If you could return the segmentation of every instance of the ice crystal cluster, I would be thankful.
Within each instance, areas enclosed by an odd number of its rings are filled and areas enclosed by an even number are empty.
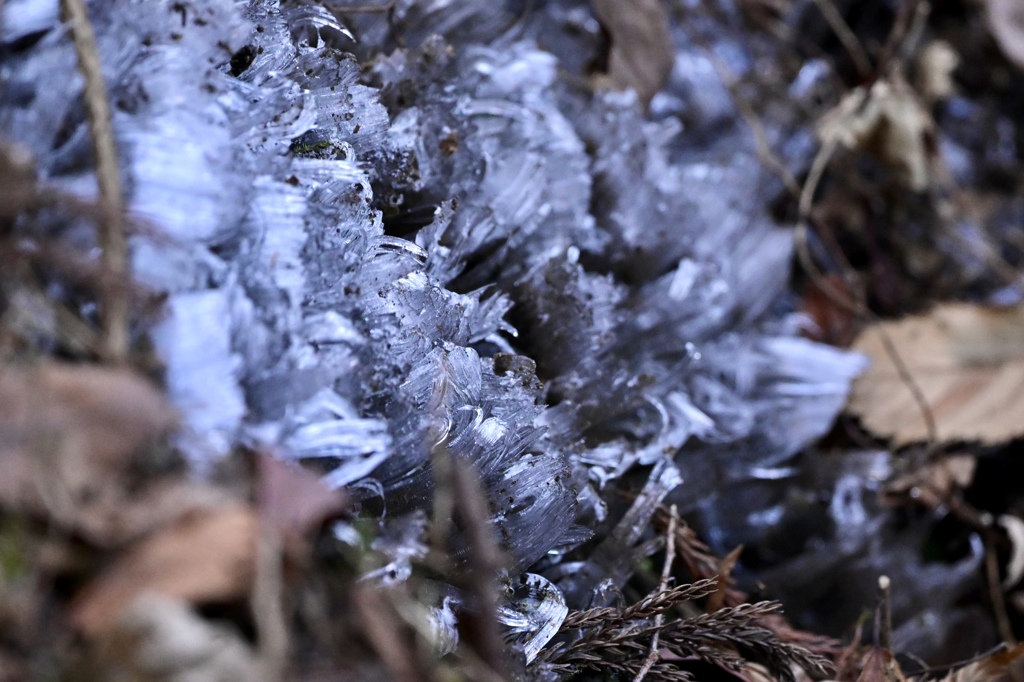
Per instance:
[[[706,56],[677,30],[676,71],[645,114],[633,94],[592,88],[583,71],[600,57],[604,37],[586,2],[504,3],[488,0],[398,0],[389,12],[333,13],[315,2],[98,0],[89,4],[111,99],[122,173],[136,227],[131,238],[133,275],[166,299],[152,339],[166,367],[166,386],[185,419],[181,446],[200,471],[239,443],[265,446],[322,470],[329,485],[347,487],[381,512],[381,548],[393,557],[381,579],[401,580],[424,543],[421,519],[432,498],[431,451],[440,447],[477,467],[491,501],[494,526],[518,573],[529,571],[528,586],[547,595],[537,613],[514,603],[502,609],[508,626],[527,635],[526,654],[536,653],[565,604],[581,607],[607,600],[634,570],[653,510],[668,497],[684,507],[702,502],[715,487],[748,478],[785,460],[830,426],[861,359],[801,339],[785,295],[793,233],[767,216],[770,192],[752,140]],[[34,153],[44,182],[87,197],[96,193],[80,75],[57,0],[9,0],[3,5],[0,130]],[[712,48],[739,73],[751,68],[740,35],[726,32]],[[84,223],[54,225],[55,236],[88,249],[93,233]]]

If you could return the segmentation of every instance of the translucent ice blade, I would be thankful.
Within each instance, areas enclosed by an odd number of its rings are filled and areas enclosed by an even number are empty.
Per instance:
[[[498,620],[507,627],[523,650],[527,664],[531,663],[538,653],[557,633],[568,612],[568,607],[560,590],[543,576],[529,573],[523,575],[511,585],[512,594],[508,600],[498,607]]]

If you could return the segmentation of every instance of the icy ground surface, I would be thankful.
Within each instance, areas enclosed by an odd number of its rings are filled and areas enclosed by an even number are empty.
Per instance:
[[[259,445],[321,469],[332,486],[344,486],[382,512],[380,545],[394,559],[378,578],[401,581],[424,546],[423,520],[432,496],[431,450],[440,446],[476,465],[490,497],[496,529],[518,572],[530,572],[525,596],[502,609],[507,626],[522,634],[527,657],[536,652],[571,608],[607,601],[628,578],[652,537],[648,519],[667,495],[685,508],[714,505],[713,490],[764,475],[824,432],[839,409],[862,359],[800,338],[786,295],[793,233],[769,219],[766,206],[779,189],[763,171],[751,136],[706,54],[678,33],[675,73],[645,116],[631,93],[593,91],[582,71],[601,52],[601,30],[584,2],[551,2],[522,16],[494,1],[399,0],[390,18],[372,13],[339,18],[318,6],[270,2],[105,0],[89,4],[110,93],[125,185],[140,228],[132,238],[134,273],[147,288],[166,294],[165,310],[152,338],[166,366],[166,384],[186,423],[181,445],[199,471],[238,444]],[[33,152],[46,182],[88,197],[96,192],[75,56],[53,0],[8,0],[4,5],[0,129]],[[739,76],[754,67],[738,29],[710,47]],[[73,245],[93,249],[91,227],[83,222],[54,235]]]

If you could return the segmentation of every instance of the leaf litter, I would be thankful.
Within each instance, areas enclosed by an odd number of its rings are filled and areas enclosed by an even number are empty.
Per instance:
[[[607,33],[610,44],[607,58],[608,64],[607,77],[615,89],[630,89],[635,91],[642,106],[646,109],[654,95],[662,89],[672,70],[674,63],[674,51],[668,25],[668,14],[657,0],[636,0],[627,4],[613,0],[591,0],[591,6],[597,19]]]
[[[943,442],[974,442],[993,445],[1024,435],[1024,404],[1016,399],[1024,382],[1024,310],[1018,307],[1004,309],[968,304],[947,304],[938,306],[929,313],[867,327],[852,345],[873,360],[870,368],[855,381],[848,408],[873,433],[892,440],[896,446],[926,441],[929,434],[920,406],[886,350],[880,333],[887,333],[920,391],[933,418],[939,439]]]
[[[176,422],[176,414],[158,388],[130,371],[44,361],[38,365],[0,367],[0,460],[6,473],[0,480],[0,504],[33,515],[46,516],[69,529],[103,535],[104,514],[123,500],[124,487],[130,479],[133,467],[142,464],[146,445],[169,433]]]
[[[72,606],[71,615],[72,623],[87,635],[99,634],[117,624],[125,610],[142,594],[156,593],[192,604],[239,601],[248,596],[253,588],[259,528],[258,518],[252,510],[240,505],[231,505],[224,508],[191,513],[172,525],[155,533],[122,554],[118,561],[94,581],[86,585]]]

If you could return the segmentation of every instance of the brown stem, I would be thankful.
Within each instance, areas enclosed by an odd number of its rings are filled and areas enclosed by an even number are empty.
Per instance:
[[[92,26],[89,20],[84,0],[62,0],[63,11],[70,24],[80,71],[84,81],[84,99],[95,156],[102,212],[100,239],[104,272],[106,279],[101,304],[102,328],[101,353],[108,362],[123,363],[127,358],[129,348],[127,277],[127,245],[124,228],[124,201],[107,91]]]
[[[875,633],[877,644],[881,649],[891,652],[892,627],[890,590],[891,582],[888,576],[883,575],[878,578],[878,604],[876,612]]]
[[[659,586],[659,593],[664,593],[668,588],[668,584],[675,555],[675,542],[676,530],[679,520],[677,506],[673,504],[670,508],[668,526],[666,533],[666,554]],[[659,658],[658,649],[660,630],[655,629],[652,639],[649,653],[643,665],[634,678],[634,682],[641,682],[646,676]],[[659,612],[655,619],[655,627],[659,629],[664,621],[664,612]]]

